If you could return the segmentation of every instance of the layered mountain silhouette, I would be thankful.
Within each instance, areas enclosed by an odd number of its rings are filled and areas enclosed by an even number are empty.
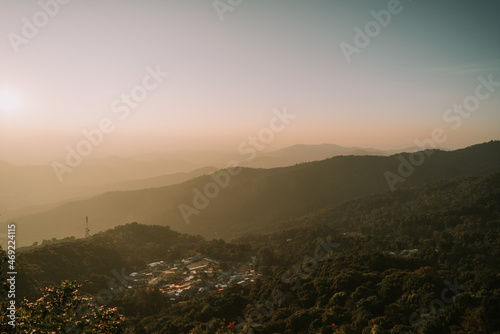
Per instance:
[[[231,238],[245,232],[271,230],[276,223],[289,220],[315,211],[336,203],[372,194],[390,192],[391,188],[402,189],[416,186],[429,182],[467,176],[481,176],[500,171],[500,142],[496,141],[448,152],[437,150],[388,156],[340,156],[320,161],[300,164],[289,167],[269,169],[255,169],[243,168],[237,176],[234,170],[226,170],[213,175],[204,175],[182,183],[165,187],[131,191],[111,192],[85,200],[70,202],[39,214],[29,215],[10,220],[18,223],[18,242],[25,246],[44,239],[59,238],[70,236],[83,237],[85,217],[90,216],[91,232],[95,233],[131,222],[168,225],[175,231],[192,234],[199,234],[208,238],[218,237]],[[222,176],[230,175],[229,181]]]
[[[290,146],[285,148],[266,153],[261,153],[253,160],[248,162],[242,163],[243,166],[257,168],[269,168],[290,166],[299,163],[323,160],[331,157],[343,155],[378,155],[383,156],[405,151],[413,152],[415,149],[395,151],[384,151],[370,148],[350,147],[343,147],[338,145],[325,143],[318,145],[306,145],[302,144]]]
[[[0,211],[13,210],[28,206],[48,205],[70,199],[96,195],[106,191],[114,190],[117,183],[130,180],[137,181],[161,176],[191,172],[202,167],[195,164],[180,160],[171,160],[159,159],[147,161],[137,161],[133,159],[113,157],[85,161],[71,172],[63,175],[63,182],[59,181],[51,165],[31,165],[17,166],[4,161],[0,161]],[[179,183],[195,176],[202,175],[195,172],[187,178],[178,177]],[[149,186],[146,180],[145,184]]]
[[[256,157],[247,161],[247,157],[236,152],[212,151],[196,151],[143,154],[127,158],[113,156],[88,158],[70,172],[65,172],[58,177],[51,165],[29,165],[19,166],[0,160],[0,212],[2,216],[11,218],[20,215],[42,212],[66,201],[86,198],[110,191],[134,190],[152,187],[159,187],[178,183],[205,174],[210,167],[225,168],[228,161],[235,160],[245,167],[258,168],[269,168],[290,166],[298,163],[322,160],[339,155],[388,155],[402,151],[383,151],[367,148],[348,148],[330,144],[296,145],[269,152],[256,151]]]

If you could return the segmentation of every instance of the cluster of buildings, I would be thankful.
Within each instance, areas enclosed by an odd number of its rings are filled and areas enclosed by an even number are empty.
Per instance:
[[[389,254],[394,256],[409,257],[414,256],[420,251],[417,249],[406,249],[399,252],[389,252]]]
[[[181,297],[188,297],[223,290],[232,284],[245,285],[250,282],[253,282],[257,275],[254,268],[254,262],[245,263],[239,262],[226,262],[208,258],[204,258],[199,254],[177,262],[167,263],[163,261],[155,262],[148,264],[146,269],[136,272],[131,273],[129,282],[131,287],[141,287],[149,286],[158,288],[165,295],[170,296],[171,300],[175,300]]]

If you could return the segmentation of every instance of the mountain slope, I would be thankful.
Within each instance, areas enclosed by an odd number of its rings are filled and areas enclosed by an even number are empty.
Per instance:
[[[369,148],[361,148],[355,147],[351,148],[339,146],[334,144],[322,144],[318,145],[295,145],[283,148],[278,150],[260,154],[252,161],[244,164],[245,167],[260,168],[269,168],[290,166],[295,164],[313,161],[318,161],[341,155],[374,155],[387,156],[386,152]]]
[[[45,185],[44,187],[40,186],[38,190],[31,188],[31,195],[35,202],[40,201],[40,197],[45,194],[44,201],[50,204],[25,206],[17,209],[3,210],[2,215],[3,219],[8,219],[22,215],[33,214],[51,209],[71,200],[83,199],[102,194],[111,191],[124,191],[166,186],[183,182],[198,176],[208,174],[215,171],[216,167],[204,167],[187,172],[183,172],[158,176],[149,178],[130,180],[112,183],[108,183],[96,186],[74,186],[64,187],[62,186],[56,187]],[[12,196],[26,200],[27,194],[22,192]],[[47,189],[51,189],[51,193],[47,195]],[[33,180],[29,182],[37,182]],[[28,188],[24,190],[28,192]]]
[[[131,190],[162,186],[173,184],[180,182],[166,180],[167,176],[176,173],[182,178],[181,172],[193,173],[192,177],[198,176],[205,173],[197,173],[194,169],[203,166],[216,166],[220,168],[225,167],[228,161],[235,160],[240,161],[243,157],[237,152],[205,151],[195,151],[182,153],[148,154],[126,158],[111,156],[100,158],[88,158],[72,172],[63,174],[63,183],[59,181],[51,166],[45,165],[36,165],[15,166],[0,160],[0,211],[4,217],[12,217],[19,215],[40,212],[39,208],[44,208],[54,207],[56,203],[66,202],[73,199],[82,199],[109,191],[122,190]],[[322,144],[318,145],[296,145],[269,152],[258,152],[255,160],[242,162],[242,166],[252,168],[270,168],[290,166],[299,163],[321,160],[340,155],[388,155],[406,151],[402,150],[383,151],[367,148],[347,148],[332,144]],[[152,178],[147,182],[141,183],[148,178]],[[181,179],[185,181],[191,177]]]
[[[95,294],[99,289],[104,288],[113,276],[113,272],[121,273],[122,269],[129,273],[135,268],[144,268],[147,263],[160,260],[171,261],[185,257],[206,241],[198,236],[184,235],[170,230],[168,226],[148,226],[135,223],[117,227],[111,230],[99,233],[89,238],[75,239],[70,238],[47,243],[34,247],[18,249],[18,263],[20,274],[18,278],[19,289],[22,296],[36,295],[37,289],[47,284],[58,284],[64,280],[91,280],[90,286],[86,284],[85,289],[93,289]],[[100,287],[95,286],[100,283]]]
[[[132,333],[185,333],[192,332],[217,333],[232,327],[238,331],[251,327],[255,333],[333,333],[336,328],[345,333],[428,333],[497,333],[500,329],[497,310],[500,304],[499,247],[500,225],[500,171],[489,175],[438,181],[399,191],[367,196],[333,205],[282,225],[278,232],[244,237],[230,244],[219,241],[208,243],[201,238],[177,233],[167,227],[132,224],[121,226],[86,239],[62,241],[19,251],[20,274],[17,283],[21,291],[35,297],[38,291],[30,291],[30,280],[42,285],[66,279],[91,280],[81,290],[93,293],[109,288],[128,271],[118,270],[136,265],[143,267],[146,261],[171,260],[215,246],[222,252],[227,246],[257,255],[256,270],[263,275],[246,285],[233,284],[225,290],[172,303],[170,298],[152,289],[132,290],[115,296],[112,302],[126,317],[125,327]]]
[[[341,156],[317,162],[302,164],[290,167],[265,170],[243,169],[239,175],[231,177],[228,187],[219,190],[219,195],[209,200],[205,208],[190,216],[190,224],[186,223],[179,209],[180,204],[192,206],[196,190],[203,192],[207,184],[213,183],[212,176],[202,176],[186,182],[168,187],[125,192],[112,192],[86,200],[68,203],[43,213],[14,219],[18,224],[19,242],[24,245],[52,237],[83,236],[85,216],[89,216],[92,233],[135,221],[145,224],[156,224],[169,225],[174,230],[185,233],[200,234],[206,237],[231,237],[256,228],[265,229],[280,221],[284,221],[301,216],[335,203],[371,194],[386,192],[390,189],[384,174],[388,171],[396,174],[402,158],[409,160],[410,156],[404,154],[390,157],[368,156]],[[491,142],[451,152],[435,151],[401,183],[396,184],[397,188],[406,188],[437,180],[468,176],[480,176],[500,170],[500,142]]]
[[[231,323],[239,333],[251,327],[255,333],[484,333],[499,333],[500,321],[497,316],[500,303],[500,282],[498,257],[500,253],[500,172],[482,177],[472,177],[434,182],[402,191],[368,196],[334,205],[288,224],[293,228],[270,234],[247,236],[237,241],[256,250],[258,255],[257,271],[265,274],[254,283],[243,287],[236,285],[222,292],[163,309],[153,316],[129,318],[127,324],[133,331],[149,333],[190,332],[216,333]]]
[[[27,206],[48,205],[73,198],[82,198],[90,194],[77,191],[82,188],[101,186],[105,189],[104,185],[129,180],[142,179],[170,174],[192,171],[202,166],[179,160],[167,160],[159,159],[151,161],[136,161],[132,159],[109,157],[105,159],[97,159],[85,161],[71,172],[62,175],[62,182],[59,181],[52,167],[48,165],[33,165],[17,166],[0,160],[0,210],[12,210],[22,208]],[[90,195],[97,195],[95,191]]]

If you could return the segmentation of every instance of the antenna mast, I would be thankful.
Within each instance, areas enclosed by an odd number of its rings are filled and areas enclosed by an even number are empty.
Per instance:
[[[86,225],[85,234],[85,238],[86,238],[90,237],[90,232],[88,224],[88,216],[86,216]]]

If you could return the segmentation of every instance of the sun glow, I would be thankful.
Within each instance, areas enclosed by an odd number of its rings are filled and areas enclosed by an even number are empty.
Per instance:
[[[20,105],[20,100],[19,96],[14,93],[11,92],[6,90],[2,90],[1,92],[0,90],[0,111],[7,112],[11,112],[17,109]]]

